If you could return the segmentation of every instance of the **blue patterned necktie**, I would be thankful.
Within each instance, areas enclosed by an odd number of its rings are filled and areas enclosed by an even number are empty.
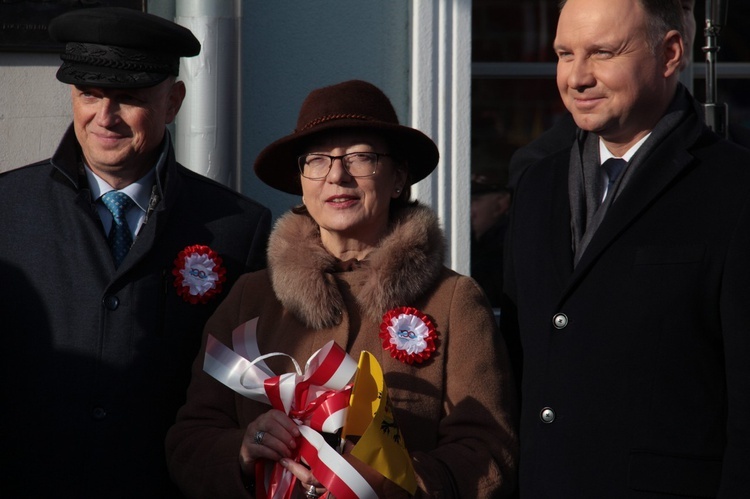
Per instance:
[[[621,172],[627,164],[626,160],[619,158],[608,158],[602,165],[606,172],[608,177],[608,182],[607,187],[606,196],[610,196],[612,188]]]
[[[128,210],[134,203],[132,199],[126,194],[114,190],[106,193],[101,197],[102,202],[112,214],[113,218],[113,222],[108,236],[108,240],[116,268],[119,267],[128,252],[133,241],[133,238],[125,216]]]

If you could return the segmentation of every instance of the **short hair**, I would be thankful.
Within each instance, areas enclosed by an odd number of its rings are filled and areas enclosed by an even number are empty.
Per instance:
[[[682,7],[681,0],[637,0],[641,5],[648,16],[646,29],[649,47],[655,52],[656,49],[662,41],[667,32],[671,30],[677,30],[684,39],[685,32],[684,17],[682,13]],[[568,0],[562,0],[558,3],[560,11],[565,5]]]
[[[685,34],[684,23],[684,18],[682,10],[682,5],[680,0],[639,0],[644,9],[648,15],[648,34],[651,47],[654,51],[659,45],[668,31],[674,30],[678,31],[684,39]]]

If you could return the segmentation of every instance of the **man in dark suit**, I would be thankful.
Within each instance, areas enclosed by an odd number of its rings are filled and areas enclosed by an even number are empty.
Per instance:
[[[516,150],[511,157],[509,164],[509,189],[513,189],[517,183],[520,176],[528,166],[561,149],[567,148],[574,139],[577,127],[570,113],[566,113],[555,122],[552,127],[546,130],[531,142]],[[683,68],[690,63],[693,44],[696,33],[696,23],[694,11],[695,5],[695,0],[681,0],[684,26],[683,33],[685,48],[683,54]],[[729,128],[729,139],[745,147],[750,148],[750,129],[740,124],[730,123]]]
[[[554,125],[532,141],[514,152],[509,162],[509,188],[514,188],[520,176],[528,166],[562,149],[568,148],[575,138],[576,125],[571,113],[566,113],[556,121]],[[685,43],[682,60],[683,68],[690,63],[693,42],[696,32],[696,24],[694,12],[695,0],[680,0],[682,8],[683,24],[682,35]]]
[[[750,211],[750,152],[715,135],[705,126],[700,106],[677,81],[683,50],[679,0],[568,0],[561,9],[555,44],[558,60],[557,83],[563,100],[580,130],[571,145],[530,166],[517,183],[506,249],[505,289],[510,300],[501,316],[503,335],[520,338],[523,354],[520,478],[521,498],[750,497],[750,432],[746,431],[745,415],[750,411]]]
[[[0,469],[0,489],[5,497],[161,498],[178,496],[166,472],[163,438],[184,398],[192,362],[198,351],[203,325],[240,274],[263,267],[271,217],[269,209],[176,163],[167,124],[173,121],[185,95],[185,85],[176,79],[180,57],[197,55],[201,45],[189,30],[158,17],[126,8],[81,9],[55,19],[49,29],[54,39],[67,44],[57,79],[71,85],[73,121],[52,158],[0,175],[0,265],[6,277],[0,291],[3,343],[0,379],[3,397],[0,419],[3,465]]]

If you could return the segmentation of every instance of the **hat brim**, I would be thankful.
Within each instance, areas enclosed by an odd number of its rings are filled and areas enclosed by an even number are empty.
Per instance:
[[[271,187],[290,194],[302,195],[299,170],[297,164],[298,155],[303,154],[303,148],[313,138],[325,132],[358,130],[372,132],[382,136],[389,144],[392,149],[391,153],[407,161],[410,182],[414,184],[427,177],[435,168],[439,160],[439,151],[434,142],[421,131],[401,125],[355,119],[340,119],[317,125],[308,131],[296,132],[275,141],[263,149],[257,157],[254,166],[254,170],[259,179]]]
[[[57,71],[56,77],[61,82],[74,85],[107,88],[144,88],[154,86],[166,80],[169,75],[164,73],[132,72],[111,68],[76,63],[64,62]]]

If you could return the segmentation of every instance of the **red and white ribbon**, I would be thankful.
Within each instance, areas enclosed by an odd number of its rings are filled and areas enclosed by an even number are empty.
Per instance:
[[[284,353],[278,352],[261,355],[257,343],[256,330],[258,318],[254,318],[236,328],[232,333],[233,350],[208,335],[203,369],[210,375],[236,392],[248,398],[267,404],[286,413],[299,424],[302,435],[299,443],[297,459],[303,458],[315,477],[338,499],[376,499],[377,493],[339,453],[327,444],[319,432],[335,433],[343,427],[348,409],[352,381],[357,369],[357,362],[333,341],[328,342],[308,359],[303,370],[294,358]],[[297,478],[277,463],[268,462],[263,470],[259,470],[257,498],[288,499],[291,495]],[[287,356],[293,361],[296,372],[275,375],[263,360],[274,356]]]

